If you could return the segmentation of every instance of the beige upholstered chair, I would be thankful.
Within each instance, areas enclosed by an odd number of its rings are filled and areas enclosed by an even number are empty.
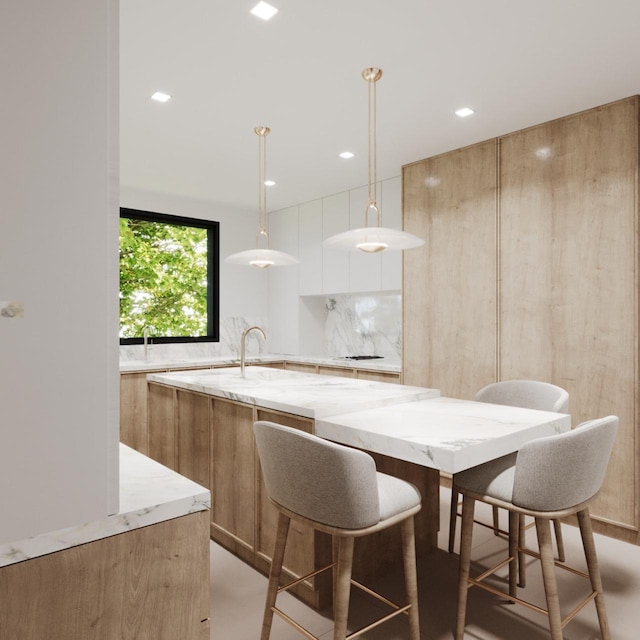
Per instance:
[[[476,467],[455,475],[456,489],[463,495],[462,536],[461,542],[456,640],[463,640],[469,587],[476,586],[506,597],[513,602],[525,604],[534,609],[540,609],[517,597],[515,562],[516,558],[519,515],[534,516],[539,546],[539,555],[526,551],[541,560],[544,585],[552,640],[562,640],[562,628],[582,607],[594,599],[603,640],[611,640],[605,609],[603,590],[597,560],[588,508],[588,504],[601,488],[618,426],[618,419],[615,415],[582,423],[573,431],[532,441],[524,445],[518,453],[515,465],[508,464]],[[474,508],[476,500],[507,509],[510,517],[509,558],[509,594],[505,593],[485,583],[485,579],[506,563],[500,563],[477,578],[470,578],[470,571]],[[577,513],[588,569],[588,575],[554,562],[549,521]],[[563,621],[561,617],[555,572],[555,565],[590,578],[592,591]]]
[[[300,626],[276,606],[276,595],[294,584],[278,587],[290,520],[294,519],[333,536],[338,559],[320,571],[334,567],[334,640],[344,640],[347,636],[347,621],[351,584],[363,588],[350,578],[355,538],[371,534],[399,523],[402,527],[403,552],[406,586],[409,604],[401,606],[390,603],[387,599],[378,598],[393,608],[391,613],[365,628],[371,628],[402,612],[408,615],[411,640],[419,640],[419,623],[413,515],[421,509],[421,496],[416,488],[405,481],[377,472],[373,458],[364,452],[346,447],[291,428],[264,421],[254,423],[256,443],[268,496],[279,512],[277,535],[270,572],[261,640],[269,640],[274,612],[299,630]],[[314,638],[308,631],[304,630],[305,637]],[[298,583],[309,575],[293,582]]]
[[[561,387],[546,382],[531,380],[508,380],[487,385],[477,392],[475,400],[488,403],[563,413],[567,413],[569,406],[569,393]],[[453,553],[459,499],[454,480],[452,491],[450,513],[448,551]],[[553,520],[558,552],[558,559],[563,562],[565,556],[560,520]],[[519,564],[519,585],[524,588],[526,582],[526,578],[524,558]],[[499,525],[498,508],[494,506],[492,528],[497,536],[500,532]],[[490,466],[494,464],[506,465],[515,463],[516,453],[501,459],[499,463],[491,462],[486,464]],[[524,524],[524,515],[520,519],[520,533],[521,537],[520,546],[524,546],[525,529]],[[479,525],[488,526],[484,523],[476,520]]]

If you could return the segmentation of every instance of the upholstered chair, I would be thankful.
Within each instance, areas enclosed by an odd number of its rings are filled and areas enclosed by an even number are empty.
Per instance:
[[[547,382],[531,380],[509,380],[490,384],[479,390],[476,394],[475,401],[562,413],[567,413],[569,409],[569,394],[565,389]],[[448,551],[453,553],[459,503],[459,498],[453,481],[450,512]],[[565,557],[561,525],[560,520],[553,520],[559,560],[563,562]],[[490,472],[491,465],[497,464],[507,466],[515,464],[516,453],[502,459],[498,462],[493,461],[486,463]],[[519,585],[523,588],[526,584],[526,565],[521,554],[519,566]],[[494,506],[492,527],[495,534],[506,533],[499,528],[499,515],[498,508]],[[526,545],[524,540],[525,534],[524,517],[522,515],[519,529],[521,537],[520,546]],[[476,520],[477,524],[488,526],[484,522]]]
[[[594,599],[603,640],[611,640],[605,608],[603,589],[596,556],[588,505],[601,488],[618,427],[618,419],[615,415],[582,423],[572,431],[531,441],[519,450],[514,464],[496,464],[491,467],[483,465],[455,474],[455,488],[463,497],[456,640],[463,640],[469,587],[477,586],[514,602],[536,607],[518,597],[515,570],[520,515],[534,517],[540,553],[524,551],[541,560],[549,623],[552,640],[563,640],[562,627],[585,605]],[[554,562],[549,521],[577,514],[588,570],[588,576],[592,591],[563,621],[561,617],[555,567],[581,573],[562,564]],[[507,560],[484,572],[477,578],[470,577],[474,508],[477,500],[508,510],[510,523],[509,554]],[[509,593],[504,593],[484,580],[504,565],[509,562]]]
[[[320,570],[334,569],[334,640],[346,639],[351,584],[363,588],[350,577],[355,538],[368,535],[397,524],[402,527],[403,553],[406,586],[409,603],[402,607],[380,597],[393,611],[366,628],[371,628],[393,616],[404,613],[408,616],[410,640],[419,640],[419,626],[414,527],[414,515],[421,509],[421,496],[418,490],[408,482],[377,472],[373,458],[367,453],[340,445],[301,431],[266,421],[259,421],[254,424],[255,438],[267,493],[279,513],[276,541],[271,565],[262,630],[261,640],[269,640],[274,612],[300,630],[300,626],[276,606],[277,595],[294,583],[280,587],[281,572],[290,520],[296,520],[333,537],[337,555],[335,562]],[[308,638],[316,637],[304,629],[303,634]],[[306,576],[293,582],[301,582]]]

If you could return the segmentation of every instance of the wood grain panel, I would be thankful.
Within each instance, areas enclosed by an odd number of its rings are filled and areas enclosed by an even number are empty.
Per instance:
[[[335,367],[319,365],[317,369],[317,373],[321,375],[338,376],[336,377],[355,378],[356,376],[356,371],[355,369],[340,367]]]
[[[149,457],[176,471],[178,466],[176,452],[177,452],[175,410],[175,389],[154,383],[148,383],[148,421]]]
[[[496,270],[497,250],[496,141],[489,141],[403,167],[403,185],[404,229],[427,240],[425,246],[404,252],[403,309],[403,384],[439,388],[444,396],[472,398],[478,388],[496,379]]]
[[[379,382],[383,382],[399,384],[400,382],[400,373],[382,372],[359,369],[358,368],[356,377],[359,379]]]
[[[193,514],[5,567],[0,570],[0,638],[15,640],[115,640],[204,640],[209,638],[209,561],[208,512],[198,512]]]
[[[254,410],[252,406],[219,399],[211,399],[211,484],[212,496],[211,519],[213,527],[225,537],[222,541],[225,545],[233,548],[238,545],[254,550],[255,505],[254,488],[255,471],[253,426],[254,418]]]
[[[176,402],[177,440],[178,444],[177,457],[178,472],[203,486],[210,488],[210,467],[209,463],[210,453],[210,397],[194,393],[176,390]]]
[[[125,444],[148,456],[147,407],[147,372],[143,373],[124,373],[120,375],[120,440]]]
[[[591,513],[637,530],[638,480],[636,462],[638,447],[635,424],[637,347],[636,202],[638,154],[638,97],[634,97],[504,137],[501,141],[501,305],[500,326],[501,378],[506,379],[523,377],[550,381],[566,388],[570,394],[570,409],[575,425],[587,419],[613,414],[620,416],[620,429],[605,486]]]

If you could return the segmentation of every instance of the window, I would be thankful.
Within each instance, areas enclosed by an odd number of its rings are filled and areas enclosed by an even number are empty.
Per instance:
[[[123,208],[120,212],[120,344],[142,344],[145,327],[155,343],[206,341],[219,341],[219,223],[215,222]]]

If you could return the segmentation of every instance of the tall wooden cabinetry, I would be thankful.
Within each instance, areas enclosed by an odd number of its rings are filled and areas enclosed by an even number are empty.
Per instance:
[[[597,531],[640,544],[637,407],[638,321],[638,269],[637,226],[639,100],[637,96],[404,167],[403,176],[404,228],[428,239],[425,247],[404,254],[404,383],[440,388],[443,394],[471,398],[477,389],[494,380],[521,378],[547,380],[568,389],[574,426],[582,421],[614,413],[620,417],[620,427],[606,483],[592,510]]]

